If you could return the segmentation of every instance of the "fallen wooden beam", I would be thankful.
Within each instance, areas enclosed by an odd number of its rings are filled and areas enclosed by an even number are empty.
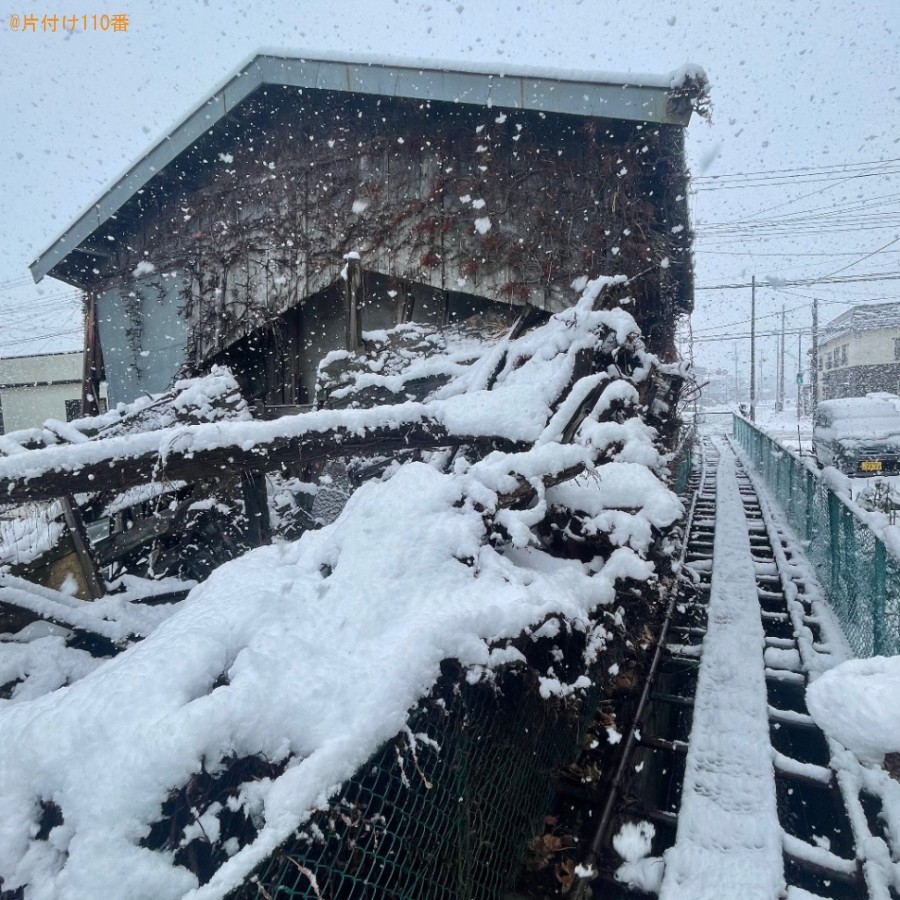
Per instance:
[[[228,423],[199,425],[102,440],[67,447],[36,450],[0,459],[0,502],[18,502],[105,490],[121,490],[146,482],[183,480],[190,482],[271,471],[286,465],[302,466],[333,457],[372,455],[403,450],[427,450],[465,445],[518,449],[513,442],[492,437],[452,434],[442,425],[422,416],[416,421],[365,428],[335,427],[289,427],[290,419],[303,420],[306,416],[284,418],[274,422],[242,422],[231,432]],[[275,429],[276,425],[284,429],[280,435]]]

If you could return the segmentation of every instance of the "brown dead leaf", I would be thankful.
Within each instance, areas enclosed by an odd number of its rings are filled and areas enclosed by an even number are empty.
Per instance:
[[[575,864],[573,860],[567,859],[558,863],[555,868],[555,877],[562,887],[562,893],[567,893],[571,888],[575,878]]]

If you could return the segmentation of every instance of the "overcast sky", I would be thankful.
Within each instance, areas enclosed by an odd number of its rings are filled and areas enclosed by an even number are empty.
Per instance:
[[[667,72],[689,62],[704,66],[712,84],[713,122],[693,121],[688,134],[689,162],[695,181],[691,205],[696,232],[697,305],[692,321],[695,361],[712,367],[748,367],[750,290],[741,286],[757,275],[759,331],[777,329],[784,304],[788,329],[809,329],[812,297],[821,298],[823,321],[844,310],[846,301],[900,300],[900,14],[895,0],[763,2],[759,0],[592,0],[490,0],[364,0],[273,0],[267,3],[157,0],[19,1],[5,4],[0,30],[0,355],[78,348],[77,307],[53,279],[32,287],[27,265],[128,166],[259,48],[281,48],[314,54],[357,53],[467,61],[514,68],[517,63],[616,72]],[[75,34],[44,32],[39,20],[44,15],[79,16]],[[92,31],[92,16],[126,14],[127,32]],[[760,341],[764,369],[774,370],[774,343]],[[26,14],[39,16],[36,31],[21,31]],[[821,278],[880,277],[841,283],[821,283]],[[18,15],[20,31],[12,31],[11,16]],[[796,335],[788,348],[796,357]]]

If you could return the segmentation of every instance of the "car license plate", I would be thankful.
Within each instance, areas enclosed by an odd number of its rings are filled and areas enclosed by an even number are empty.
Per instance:
[[[880,472],[882,469],[882,462],[879,460],[862,460],[859,465],[862,472]]]

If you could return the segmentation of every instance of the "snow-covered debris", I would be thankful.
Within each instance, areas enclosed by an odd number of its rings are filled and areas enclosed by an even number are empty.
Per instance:
[[[5,566],[16,564],[21,565],[30,563],[57,544],[63,532],[63,524],[58,520],[61,513],[58,503],[32,503],[6,510],[0,516],[0,571]]]
[[[339,423],[364,435],[371,426],[398,427],[410,421],[436,421],[450,433],[490,435],[499,449],[442,453],[417,461],[406,456],[357,489],[335,521],[294,541],[262,547],[218,568],[140,642],[49,694],[0,707],[0,812],[0,876],[6,891],[24,887],[26,898],[126,897],[150,900],[221,898],[241,883],[387,741],[404,731],[410,710],[433,689],[445,660],[456,660],[472,681],[490,681],[496,671],[525,664],[516,642],[556,621],[556,634],[575,630],[588,636],[580,673],[557,671],[555,662],[535,674],[553,703],[576,696],[591,683],[584,675],[611,638],[599,614],[626,588],[654,583],[654,542],[681,514],[680,504],[659,479],[665,462],[647,411],[656,389],[656,360],[644,350],[628,313],[593,308],[604,283],[590,283],[581,302],[530,332],[482,347],[465,366],[459,357],[441,368],[451,377],[418,402],[371,409],[322,410],[273,423],[227,421],[68,447],[52,464],[75,468],[93,443],[112,461],[147,439],[163,458],[173,448],[261,446],[290,432],[309,433]],[[249,812],[240,840],[225,828],[227,804],[197,805],[171,843],[154,843],[168,798],[198,775],[232,770],[238,761],[252,772],[233,799]],[[610,540],[582,543],[587,552],[572,556],[547,518],[554,509]],[[202,839],[212,846],[212,870],[199,877],[176,851]],[[18,457],[58,453],[53,447],[0,460],[12,472]],[[107,618],[111,639],[125,621]]]
[[[225,367],[213,366],[211,372],[204,377],[178,380],[169,391],[161,395],[140,397],[131,404],[122,404],[100,415],[66,423],[49,419],[42,427],[13,432],[0,436],[0,458],[20,455],[40,448],[71,444],[83,444],[94,438],[108,438],[206,422],[250,419],[249,409],[232,374]]]

